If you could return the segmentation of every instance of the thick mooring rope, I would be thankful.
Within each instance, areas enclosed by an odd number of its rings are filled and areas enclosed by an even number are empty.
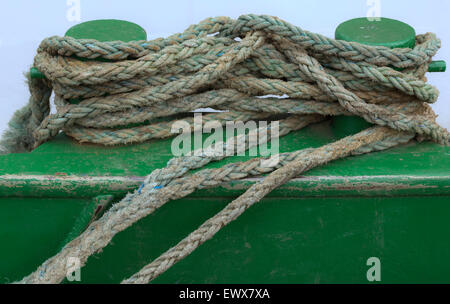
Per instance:
[[[166,167],[152,172],[140,188],[115,205],[78,237],[69,243],[56,255],[45,262],[34,272],[23,279],[21,283],[60,283],[66,275],[66,265],[68,257],[78,257],[83,267],[91,255],[105,247],[115,235],[171,200],[181,198],[200,188],[213,187],[227,181],[270,173],[179,243],[123,283],[147,283],[186,256],[274,189],[301,173],[339,158],[386,149],[408,141],[418,135],[448,146],[450,133],[435,122],[435,115],[428,104],[437,100],[438,91],[426,82],[425,75],[428,65],[440,46],[440,40],[430,33],[417,36],[415,49],[393,49],[335,40],[303,30],[277,18],[268,16],[244,15],[235,20],[226,17],[210,18],[190,27],[183,33],[152,41],[118,42],[100,42],[93,40],[53,37],[43,40],[33,63],[48,79],[29,79],[31,97],[28,105],[16,113],[2,142],[3,153],[27,151],[50,139],[62,130],[80,142],[89,142],[107,145],[135,143],[170,136],[171,116],[206,107],[229,111],[204,115],[204,121],[218,120],[222,122],[279,118],[280,137],[332,115],[359,115],[375,126],[327,145],[278,155],[278,163],[259,157],[240,163],[231,163],[217,169],[203,169],[191,175],[189,171],[226,157],[224,151],[231,145],[237,145],[238,150],[253,147],[247,135],[240,135],[245,141],[236,141],[170,160]],[[49,98],[53,90],[57,114],[49,114]],[[257,98],[269,94],[288,98]],[[75,57],[109,61],[81,61]],[[158,122],[162,116],[166,121]],[[266,129],[273,130],[272,124]]]

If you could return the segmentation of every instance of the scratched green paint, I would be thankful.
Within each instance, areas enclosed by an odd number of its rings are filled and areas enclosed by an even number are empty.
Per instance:
[[[387,151],[368,154],[337,161],[310,171],[304,176],[317,177],[317,182],[291,181],[258,204],[179,264],[154,282],[159,283],[191,283],[264,282],[268,283],[365,282],[365,258],[378,255],[383,261],[383,282],[448,282],[450,247],[445,240],[450,231],[450,223],[446,217],[449,211],[450,166],[448,148],[427,142],[403,145]],[[195,192],[187,198],[171,202],[155,213],[115,237],[112,244],[100,254],[90,260],[82,272],[82,282],[117,282],[129,275],[175,244],[251,185],[252,181],[244,181]],[[0,282],[18,279],[32,270],[49,256],[54,254],[89,201],[82,192],[79,198],[0,198],[0,236],[14,245],[5,247],[0,253]],[[62,135],[55,140],[45,144],[32,153],[0,156],[0,174],[45,174],[142,176],[164,165],[170,158],[170,140],[154,141],[138,145],[106,148],[90,145],[79,145]],[[280,142],[281,151],[291,151],[312,146],[318,146],[338,139],[328,121],[293,133],[282,138]],[[369,189],[352,193],[352,181],[363,175],[371,176]],[[216,167],[228,162],[249,159],[245,156],[232,158],[207,166]],[[338,189],[329,181],[321,181],[321,177],[339,176]],[[383,181],[395,188],[389,191],[383,188]],[[34,227],[33,234],[23,232]]]
[[[41,146],[31,153],[4,155],[0,156],[0,175],[9,174],[50,174],[88,176],[145,176],[154,169],[164,166],[173,156],[171,152],[171,139],[161,140],[153,140],[139,145],[107,147],[95,145],[81,145],[71,140],[63,134],[51,141]],[[397,175],[402,174],[448,175],[448,163],[449,148],[430,142],[426,142],[419,144],[407,144],[379,153],[373,153],[333,162],[325,167],[313,169],[304,175],[327,175]],[[310,147],[317,147],[336,140],[341,137],[333,133],[333,129],[329,121],[319,124],[315,124],[302,130],[286,135],[280,139],[280,152],[287,152]],[[219,167],[226,163],[246,160],[252,158],[247,155],[228,158],[222,161],[210,164],[206,168]]]

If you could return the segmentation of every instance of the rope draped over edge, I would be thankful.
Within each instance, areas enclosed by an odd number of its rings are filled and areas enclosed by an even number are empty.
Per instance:
[[[184,197],[198,188],[212,187],[226,181],[270,173],[189,236],[124,283],[143,283],[151,280],[188,254],[272,190],[302,172],[338,158],[385,149],[408,141],[417,135],[448,146],[450,133],[435,122],[435,115],[428,104],[437,101],[439,91],[426,82],[425,74],[429,63],[440,47],[440,40],[432,33],[417,36],[415,49],[391,49],[331,39],[302,29],[272,16],[244,15],[235,20],[225,17],[209,18],[179,34],[151,41],[107,42],[66,37],[50,37],[42,42],[33,63],[48,79],[29,79],[31,96],[28,106],[16,113],[3,140],[3,147],[8,153],[28,150],[50,139],[62,130],[80,142],[92,142],[106,145],[134,143],[171,136],[170,129],[171,122],[155,122],[155,119],[207,107],[230,111],[205,115],[205,120],[231,121],[270,118],[280,114],[288,114],[280,122],[280,136],[333,115],[358,115],[376,126],[323,147],[281,154],[279,163],[262,166],[263,159],[256,158],[243,163],[233,163],[217,169],[204,169],[191,175],[187,172],[223,158],[223,150],[210,147],[203,151],[172,159],[165,168],[153,171],[139,190],[125,197],[78,237],[68,244],[54,257],[48,260],[22,282],[60,282],[65,276],[65,259],[76,255],[84,266],[88,257],[107,245],[116,234],[172,199]],[[57,114],[49,114],[49,98],[53,90]],[[105,59],[110,61],[82,61],[76,58]],[[269,94],[288,98],[257,98]],[[143,122],[149,123],[133,127],[128,125]],[[249,149],[247,141],[242,149]],[[72,99],[83,100],[73,104]]]

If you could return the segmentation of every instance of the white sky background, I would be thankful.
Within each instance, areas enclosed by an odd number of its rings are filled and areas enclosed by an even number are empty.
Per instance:
[[[211,16],[228,16],[236,18],[242,14],[253,13],[277,16],[304,29],[333,37],[336,26],[343,21],[353,18],[366,16],[371,0],[246,0],[227,0],[223,1],[205,0],[166,0],[162,1],[126,0],[81,0],[81,22],[96,19],[122,19],[137,23],[147,31],[149,40],[182,31],[188,26]],[[79,22],[70,22],[66,17],[69,6],[66,0],[0,0],[0,132],[2,133],[14,111],[27,103],[29,93],[24,81],[23,73],[30,68],[35,52],[41,40],[52,35],[64,35],[66,30]],[[435,32],[442,41],[442,47],[435,59],[445,59],[450,65],[450,0],[380,0],[381,8],[381,16],[400,20],[413,26],[417,33]],[[432,108],[439,114],[438,122],[450,130],[450,70],[445,73],[428,73],[428,80],[441,91],[440,98]]]

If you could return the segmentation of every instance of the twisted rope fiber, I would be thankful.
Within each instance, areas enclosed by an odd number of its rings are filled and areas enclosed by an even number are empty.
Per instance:
[[[43,41],[35,58],[35,64],[50,80],[33,80],[32,95],[29,105],[33,119],[16,119],[10,130],[21,130],[26,135],[15,141],[22,144],[8,147],[8,142],[3,146],[10,152],[17,152],[18,147],[33,147],[53,137],[61,130],[81,141],[109,144],[141,142],[153,137],[148,135],[154,128],[121,128],[131,123],[141,122],[153,118],[150,113],[162,113],[158,111],[147,111],[149,106],[159,105],[167,109],[179,99],[194,97],[201,90],[228,88],[247,95],[266,94],[285,95],[305,101],[337,101],[350,113],[362,116],[369,122],[426,135],[441,143],[448,142],[447,132],[434,122],[421,117],[404,116],[402,112],[392,112],[379,105],[378,100],[390,102],[435,102],[439,91],[424,81],[424,68],[440,46],[440,41],[431,33],[417,36],[418,45],[413,49],[389,49],[381,47],[371,47],[344,41],[337,41],[306,31],[273,17],[248,15],[235,20],[223,17],[211,18],[191,27],[183,33],[148,42],[102,42],[53,37]],[[48,98],[53,88],[59,113],[48,116]],[[102,58],[119,61],[107,62],[84,62],[67,56],[70,55],[89,58]],[[78,104],[70,104],[69,98],[87,98]],[[405,73],[397,72],[385,64],[407,69]],[[177,109],[180,113],[188,111],[192,106]],[[329,94],[323,90],[335,90],[339,95]],[[304,61],[300,64],[297,60],[298,55]],[[241,42],[235,39],[247,35]],[[147,117],[135,113],[148,113]],[[34,131],[34,139],[29,131]],[[115,132],[120,127],[119,135]]]
[[[335,40],[303,30],[275,17],[268,16],[244,15],[235,20],[225,17],[209,18],[181,33],[151,41],[103,42],[86,39],[79,40],[68,37],[50,37],[41,43],[33,64],[46,75],[46,80],[29,80],[31,96],[28,105],[16,113],[2,141],[3,152],[22,152],[37,146],[63,131],[77,140],[107,145],[137,143],[153,138],[169,137],[174,115],[182,115],[195,109],[207,107],[229,111],[204,115],[205,122],[218,120],[223,124],[228,121],[272,120],[281,114],[286,116],[279,121],[279,137],[321,120],[331,115],[359,115],[376,126],[322,147],[278,154],[277,158],[255,158],[242,163],[231,163],[217,169],[204,169],[192,174],[188,172],[224,158],[229,148],[234,147],[236,151],[250,149],[256,145],[248,135],[239,135],[226,142],[170,160],[165,168],[154,170],[139,189],[129,194],[66,246],[56,255],[45,262],[34,272],[23,279],[20,283],[57,283],[65,278],[67,257],[79,257],[83,267],[91,255],[105,247],[115,235],[171,200],[183,197],[200,188],[213,187],[225,182],[263,174],[269,174],[175,246],[123,283],[142,283],[150,281],[179,261],[275,188],[301,173],[339,158],[382,150],[407,142],[417,135],[447,145],[450,133],[435,122],[435,115],[427,103],[436,102],[439,91],[426,82],[425,74],[428,64],[441,45],[433,33],[416,36],[417,46],[413,49],[393,49]],[[49,98],[53,90],[57,113],[49,115]],[[270,141],[276,126],[272,123],[266,128],[270,133],[259,142]],[[110,62],[82,61],[70,56],[92,59],[104,58]],[[282,98],[259,98],[263,95],[275,95]],[[254,131],[264,135],[264,127]],[[83,100],[78,103],[70,102],[74,98]],[[400,73],[391,67],[404,69]]]

